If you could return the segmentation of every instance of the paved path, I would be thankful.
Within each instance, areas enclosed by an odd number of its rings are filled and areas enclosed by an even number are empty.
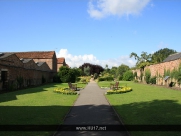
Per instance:
[[[121,124],[118,117],[115,113],[113,109],[109,104],[104,95],[105,91],[105,90],[99,88],[96,82],[92,81],[91,81],[84,89],[80,91],[80,95],[73,107],[67,116],[64,122],[64,125],[94,125],[92,124],[99,125],[121,125]],[[129,136],[127,132],[125,131],[64,131],[60,132],[58,132],[53,136]]]

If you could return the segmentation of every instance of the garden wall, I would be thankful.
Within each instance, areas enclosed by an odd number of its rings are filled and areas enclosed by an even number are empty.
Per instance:
[[[160,85],[164,85],[168,86],[170,83],[171,82],[175,81],[174,79],[170,79],[169,77],[169,79],[165,81],[164,78],[165,78],[164,75],[164,71],[166,70],[170,70],[171,72],[174,68],[178,68],[181,62],[181,59],[177,59],[177,60],[170,61],[161,63],[148,66],[147,65],[144,69],[144,71],[142,71],[142,73],[144,73],[146,69],[149,69],[151,73],[151,77],[157,76],[155,77],[157,77],[156,80],[156,84]],[[135,69],[137,70],[133,70],[133,73],[137,72],[137,80],[141,81],[141,74],[141,70],[139,69]],[[145,80],[144,74],[143,74],[142,81],[145,82],[145,81],[144,78]],[[177,87],[180,85],[176,84]]]

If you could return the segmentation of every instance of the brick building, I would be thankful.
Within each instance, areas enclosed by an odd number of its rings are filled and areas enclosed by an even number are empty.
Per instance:
[[[65,66],[69,67],[67,63],[66,65],[65,58],[63,57],[59,58],[57,58],[57,71],[59,71],[59,69],[61,66]]]
[[[45,52],[18,52],[4,53],[0,53],[0,91],[4,88],[18,89],[18,88],[41,84],[44,82],[51,82],[53,81],[53,77],[57,72],[57,60],[56,55],[54,51],[47,51]]]
[[[18,56],[17,57],[21,59],[21,58],[26,59],[32,59],[36,62],[34,63],[39,62],[46,62],[51,70],[53,71],[51,72],[57,72],[57,60],[56,55],[54,51],[41,51],[37,52],[16,52],[14,53]]]

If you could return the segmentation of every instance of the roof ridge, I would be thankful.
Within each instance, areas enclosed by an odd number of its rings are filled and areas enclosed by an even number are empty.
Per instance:
[[[33,52],[56,52],[54,51],[23,51],[21,52],[12,52],[15,53],[20,53]]]
[[[169,56],[180,54],[181,54],[181,52],[176,52],[178,53],[170,54]]]

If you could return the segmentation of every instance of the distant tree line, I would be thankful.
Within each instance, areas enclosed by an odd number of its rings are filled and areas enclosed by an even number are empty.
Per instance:
[[[137,60],[136,64],[136,68],[144,69],[144,67],[152,64],[155,64],[163,62],[163,60],[167,58],[168,56],[172,54],[177,53],[176,51],[172,49],[164,48],[165,49],[161,49],[152,54],[148,54],[148,53],[143,51],[139,57],[135,52],[133,52],[130,54],[130,58],[134,57],[135,59],[136,60]]]
[[[75,83],[73,82],[79,81],[79,77],[82,76],[88,76],[93,75],[97,78],[101,71],[102,73],[104,70],[100,65],[96,65],[88,63],[85,63],[78,68],[74,67],[75,68],[69,68],[65,66],[60,67],[58,72],[56,76],[54,76],[54,82],[61,82],[65,83],[70,82]]]
[[[93,75],[95,79],[99,76],[98,80],[100,81],[109,80],[124,80],[128,81],[133,80],[136,75],[136,73],[132,73],[131,69],[137,68],[141,69],[143,71],[145,67],[149,65],[158,63],[163,62],[163,60],[172,54],[177,53],[175,50],[164,48],[165,49],[161,49],[152,54],[148,54],[148,53],[143,51],[139,57],[135,52],[133,52],[130,54],[130,58],[134,57],[137,60],[136,65],[134,68],[130,68],[130,67],[124,64],[121,64],[121,65],[117,67],[113,67],[110,69],[109,70],[107,63],[104,69],[102,66],[89,63],[85,63],[83,64],[78,68],[69,68],[64,66],[60,67],[60,68],[57,75],[54,78],[54,82],[74,82],[78,81],[79,78],[77,77],[84,76],[88,76]],[[148,76],[147,83],[149,80],[149,72],[147,72],[147,78]]]

